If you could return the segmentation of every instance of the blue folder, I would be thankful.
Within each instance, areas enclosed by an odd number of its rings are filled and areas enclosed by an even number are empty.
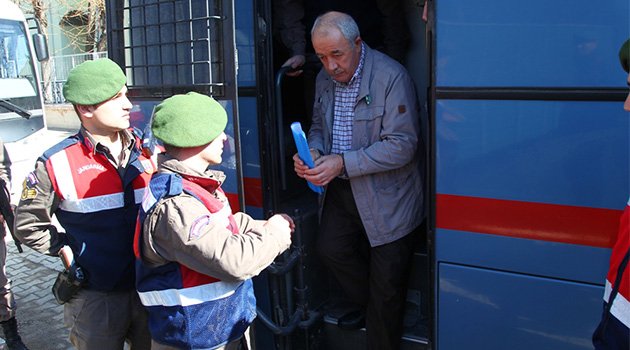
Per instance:
[[[291,128],[298,152],[298,155],[303,162],[310,168],[314,168],[314,162],[312,158],[306,138],[305,134],[302,129],[300,122],[295,122],[291,124]],[[309,187],[315,192],[319,194],[323,193],[324,191],[323,187],[314,185],[311,182],[307,181]]]

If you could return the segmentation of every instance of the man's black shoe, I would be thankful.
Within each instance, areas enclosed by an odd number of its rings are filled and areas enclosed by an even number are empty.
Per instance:
[[[359,310],[355,310],[348,313],[338,318],[337,324],[339,328],[346,330],[357,330],[365,327],[365,315],[363,311]]]

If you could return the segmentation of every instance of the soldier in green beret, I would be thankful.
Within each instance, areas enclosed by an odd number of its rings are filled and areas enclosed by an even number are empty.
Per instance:
[[[252,349],[249,345],[248,329],[256,314],[255,298],[251,279],[271,263],[275,257],[289,247],[294,226],[292,219],[284,214],[273,215],[269,220],[255,220],[241,212],[233,214],[226,196],[221,187],[226,175],[219,171],[208,170],[209,166],[221,163],[224,143],[227,138],[224,132],[227,122],[226,112],[220,104],[210,97],[192,92],[187,94],[170,97],[156,107],[152,124],[153,135],[164,143],[166,152],[159,155],[157,174],[152,178],[139,215],[139,229],[136,240],[141,262],[137,265],[137,288],[142,302],[148,309],[154,350],[187,349]]]
[[[42,253],[57,256],[63,247],[69,247],[73,257],[66,260],[71,266],[56,281],[54,291],[57,301],[64,304],[64,321],[70,332],[70,341],[78,350],[106,350],[123,349],[127,342],[132,350],[150,349],[151,342],[147,322],[147,315],[135,291],[135,279],[133,239],[138,208],[152,173],[156,170],[151,150],[142,149],[142,135],[136,130],[130,128],[130,112],[133,106],[127,97],[126,77],[120,67],[108,58],[81,63],[70,72],[63,90],[66,100],[72,103],[81,123],[81,128],[76,134],[58,143],[38,158],[34,170],[25,179],[15,219],[16,234],[24,244]],[[52,220],[54,214],[65,232],[58,231]]]
[[[593,335],[593,343],[595,350],[628,350],[630,346],[630,269],[628,265],[630,256],[630,198],[621,217],[617,240],[612,250],[609,269],[606,278],[602,318]],[[630,38],[620,47],[619,56],[621,65],[627,74],[627,83],[630,88]],[[623,106],[625,111],[630,112],[630,92]]]

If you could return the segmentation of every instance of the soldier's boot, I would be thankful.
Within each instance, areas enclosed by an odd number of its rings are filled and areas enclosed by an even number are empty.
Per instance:
[[[4,334],[6,345],[8,350],[29,350],[23,342],[18,332],[18,328],[16,319],[14,317],[8,320],[0,322],[0,325]]]

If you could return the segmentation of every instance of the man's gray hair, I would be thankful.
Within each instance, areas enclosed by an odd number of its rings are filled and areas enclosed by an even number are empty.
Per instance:
[[[352,17],[342,12],[330,11],[317,17],[313,25],[311,32],[311,38],[317,30],[324,33],[328,32],[328,28],[333,27],[338,29],[342,33],[343,37],[349,41],[353,46],[355,41],[360,35],[358,26]]]

